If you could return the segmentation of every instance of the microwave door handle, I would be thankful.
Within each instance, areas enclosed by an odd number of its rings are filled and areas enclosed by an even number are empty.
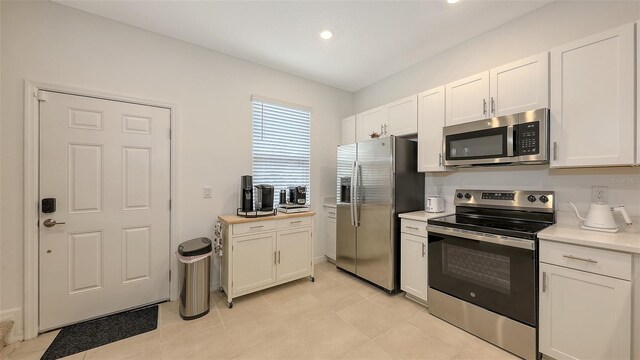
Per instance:
[[[507,128],[507,135],[506,133],[507,139],[507,156],[510,157],[514,156],[514,134],[515,130],[513,125],[508,125]]]

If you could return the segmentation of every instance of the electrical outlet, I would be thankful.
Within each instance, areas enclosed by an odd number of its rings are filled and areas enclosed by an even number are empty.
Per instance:
[[[592,186],[592,197],[591,201],[594,202],[599,202],[608,203],[608,187],[606,186]]]
[[[212,190],[211,186],[205,186],[203,189],[203,198],[211,198],[212,196]]]

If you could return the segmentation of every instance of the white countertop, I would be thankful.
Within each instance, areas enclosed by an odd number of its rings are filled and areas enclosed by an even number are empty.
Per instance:
[[[412,220],[421,221],[425,221],[425,222],[429,219],[444,216],[452,214],[450,212],[430,213],[423,210],[419,211],[411,212],[407,213],[403,213],[398,215],[400,218],[404,218]]]
[[[538,233],[540,239],[593,247],[624,252],[640,254],[640,233],[635,230],[628,231],[622,229],[617,233],[608,233],[580,229],[579,225],[569,224],[555,224]]]
[[[325,207],[336,208],[336,203],[324,203],[323,206]]]

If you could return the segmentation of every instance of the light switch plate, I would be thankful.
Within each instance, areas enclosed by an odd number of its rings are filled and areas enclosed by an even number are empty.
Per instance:
[[[211,186],[205,186],[203,189],[203,198],[211,198],[212,196],[212,190]]]

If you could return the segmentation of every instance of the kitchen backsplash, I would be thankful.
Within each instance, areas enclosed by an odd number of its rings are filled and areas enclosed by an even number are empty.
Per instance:
[[[640,167],[565,169],[551,169],[543,165],[538,166],[515,166],[472,168],[459,169],[453,172],[443,173],[430,173],[425,175],[425,195],[436,195],[440,192],[445,198],[445,211],[454,210],[453,200],[455,190],[459,188],[507,190],[511,189],[532,190],[550,190],[556,192],[556,209],[561,212],[574,212],[568,204],[569,200],[575,204],[580,212],[586,212],[591,201],[591,186],[607,186],[609,191],[609,205],[624,205],[631,216],[640,217]]]

